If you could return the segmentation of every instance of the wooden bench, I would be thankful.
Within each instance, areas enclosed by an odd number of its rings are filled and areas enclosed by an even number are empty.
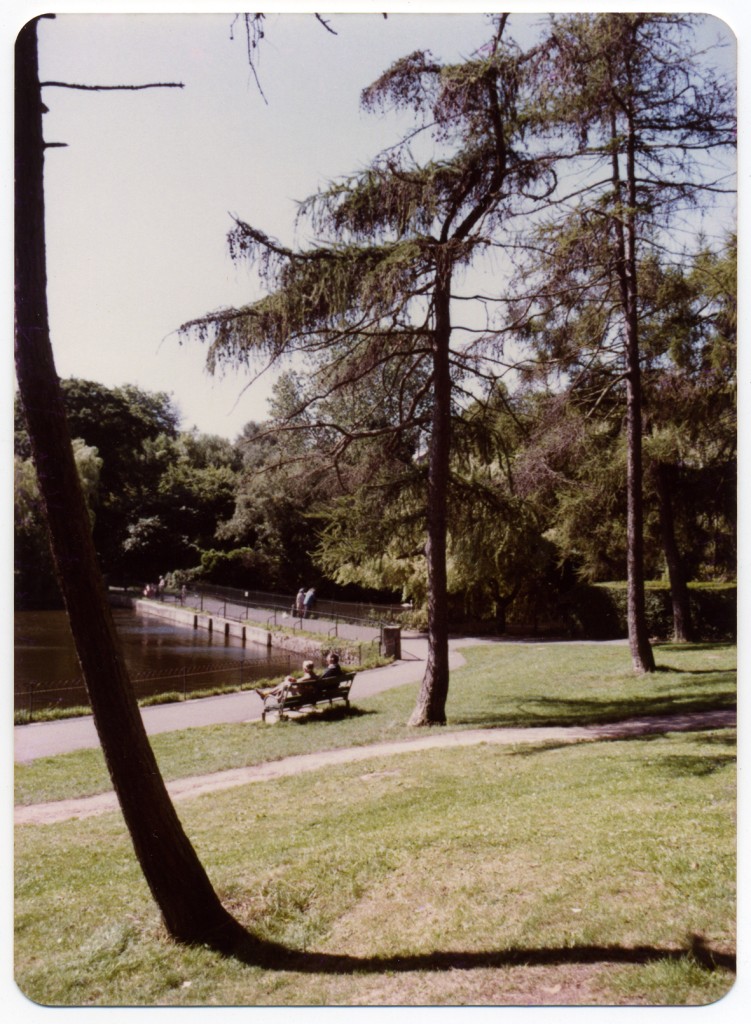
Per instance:
[[[332,706],[336,702],[342,702],[349,709],[349,693],[356,673],[345,673],[337,678],[304,684],[297,682],[285,682],[279,693],[262,694],[256,691],[263,701],[262,721],[265,721],[268,713],[273,712],[277,714],[279,720],[285,720],[287,711],[299,711],[306,708],[314,708],[322,704]],[[309,686],[309,692],[298,693],[294,690],[300,685]]]

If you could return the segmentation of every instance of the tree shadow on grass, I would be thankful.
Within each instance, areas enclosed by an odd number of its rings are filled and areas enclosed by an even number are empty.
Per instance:
[[[656,667],[656,672],[660,674],[665,673],[694,676],[717,675],[723,675],[728,674],[737,675],[737,670],[735,666],[720,668],[694,669],[682,668],[666,664],[661,664]]]
[[[602,963],[643,965],[660,961],[679,961],[690,958],[709,971],[721,970],[736,972],[736,955],[709,948],[703,936],[692,935],[684,948],[662,948],[653,946],[587,945],[557,948],[516,948],[482,951],[440,950],[424,954],[361,957],[345,954],[299,951],[271,942],[264,941],[247,932],[245,937],[229,955],[246,965],[262,967],[268,970],[337,975],[403,973],[422,971],[448,971],[521,966],[547,966]]]
[[[304,708],[297,712],[285,712],[285,723],[301,726],[318,722],[329,722],[342,721],[346,719],[357,718],[378,714],[375,710],[363,709],[352,706],[346,707],[340,704],[331,707],[317,708]]]
[[[704,733],[700,736],[694,737],[694,742],[700,742],[704,745],[711,745],[731,748],[735,749],[737,744],[736,735],[729,735],[724,732],[711,732]]]
[[[679,777],[693,776],[698,778],[709,776],[729,765],[735,765],[736,759],[732,754],[718,754],[710,757],[698,755],[671,755],[662,759],[660,767],[672,775]]]
[[[736,641],[720,641],[716,642],[710,641],[702,642],[680,643],[669,641],[654,643],[654,649],[663,651],[670,650],[678,652],[702,652],[717,651],[718,648],[725,648],[733,646]]]
[[[735,709],[737,698],[736,687],[727,687],[708,693],[701,688],[692,695],[690,687],[686,688],[679,698],[673,695],[658,695],[611,698],[558,698],[540,694],[528,694],[521,704],[500,706],[497,710],[487,707],[473,711],[452,709],[451,725],[470,725],[475,728],[519,727],[556,727],[611,724],[631,718],[660,715],[681,715],[693,713]]]
[[[699,744],[703,747],[710,746],[716,748],[711,754],[703,753],[681,753],[665,754],[650,764],[652,769],[677,777],[706,777],[726,767],[735,765],[737,762],[735,737],[722,733],[702,733],[688,738],[690,743]],[[660,735],[651,735],[643,738],[647,740],[658,740]]]
[[[697,777],[706,777],[737,761],[736,754],[719,750],[712,754],[665,754],[651,764],[652,768],[674,776],[683,777],[690,775]],[[550,742],[520,747],[509,752],[509,757],[520,758],[533,758],[552,751],[571,748],[571,743],[550,741]],[[691,737],[694,742],[735,749],[736,743],[735,737],[722,734],[702,732]],[[650,743],[664,739],[664,733],[647,733],[622,737],[612,737],[597,741],[612,742],[627,739],[638,739],[642,742]]]

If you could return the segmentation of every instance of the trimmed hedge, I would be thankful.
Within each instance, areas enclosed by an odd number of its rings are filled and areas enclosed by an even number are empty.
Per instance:
[[[568,630],[575,635],[591,639],[619,639],[627,636],[627,586],[625,582],[578,585],[570,594],[563,611]],[[737,635],[737,589],[735,584],[695,584],[689,584],[690,609],[694,632],[697,639],[708,641],[734,641]],[[669,585],[660,583],[649,583],[646,587],[646,616],[650,637],[669,641],[673,632],[672,608]]]

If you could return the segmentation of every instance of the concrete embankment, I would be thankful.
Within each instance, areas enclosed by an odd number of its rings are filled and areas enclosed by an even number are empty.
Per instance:
[[[214,612],[206,612],[172,603],[143,599],[110,591],[112,605],[131,608],[140,614],[155,617],[177,626],[207,631],[215,636],[238,639],[243,643],[253,643],[298,653],[303,657],[321,660],[334,645],[328,637],[317,640],[311,637],[295,636],[279,630],[275,630],[218,615]],[[357,661],[357,652],[352,651],[352,658]],[[350,660],[343,651],[343,662]]]
[[[169,603],[153,601],[146,599],[136,599],[130,598],[130,606],[140,614],[156,617],[176,625],[205,630],[212,634],[239,639],[244,643],[249,642],[258,643],[268,647],[272,646],[271,633],[263,627],[250,625],[241,621],[225,618],[213,613],[204,613],[191,608]]]

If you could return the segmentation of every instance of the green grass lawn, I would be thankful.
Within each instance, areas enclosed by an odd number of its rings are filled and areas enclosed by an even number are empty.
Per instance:
[[[119,814],[16,830],[16,982],[29,999],[53,1005],[693,1005],[718,1000],[733,984],[735,937],[735,737],[732,729],[576,745],[451,748],[381,757],[204,796],[179,804],[180,817],[222,900],[251,935],[281,943],[291,954],[274,969],[169,941],[141,875]],[[449,715],[451,728],[600,721],[660,710],[726,706],[734,701],[734,648],[658,648],[659,673],[645,680],[633,677],[624,647],[502,645],[467,650],[469,665],[452,675]],[[404,726],[416,688],[404,687],[362,702],[359,715],[315,717],[286,724],[214,727],[154,738],[165,775],[175,777],[302,752],[416,734]],[[105,789],[93,751],[19,767],[19,788],[26,801]]]
[[[501,644],[465,649],[466,667],[452,672],[447,711],[450,729],[566,725],[614,721],[631,716],[734,706],[736,698],[736,647],[729,645],[660,645],[655,650],[659,672],[640,678],[631,672],[629,651],[624,645]],[[353,713],[347,716],[339,709],[283,723],[218,725],[158,735],[151,740],[166,780],[255,764],[291,755],[415,736],[420,732],[405,725],[414,704],[418,685],[409,685],[366,699],[358,699],[356,680],[352,691]],[[101,751],[84,750],[15,767],[16,803],[29,803],[89,795],[111,788]],[[247,701],[257,703],[259,699],[250,693]]]

